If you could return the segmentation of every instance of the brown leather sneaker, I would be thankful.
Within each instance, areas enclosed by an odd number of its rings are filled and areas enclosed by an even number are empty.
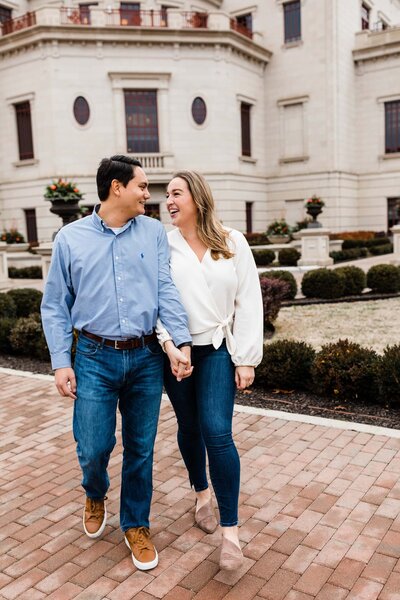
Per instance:
[[[155,568],[158,564],[158,554],[150,538],[150,530],[146,527],[142,526],[137,528],[131,528],[125,531],[125,541],[132,554],[132,559],[135,566],[141,570],[149,570]]]
[[[106,524],[107,516],[107,512],[105,503],[106,497],[102,499],[93,499],[86,496],[86,502],[83,514],[83,527],[86,534],[89,538],[98,538],[103,532]]]

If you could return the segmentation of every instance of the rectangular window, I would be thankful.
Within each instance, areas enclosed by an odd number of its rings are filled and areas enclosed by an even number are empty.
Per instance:
[[[366,4],[362,3],[361,8],[361,24],[362,30],[368,30],[370,27],[370,9]]]
[[[301,4],[300,0],[290,2],[283,4],[284,12],[284,37],[285,43],[297,41],[301,39]]]
[[[90,7],[93,6],[97,6],[98,4],[97,2],[95,3],[79,4],[79,10],[80,24],[86,25],[91,23],[90,14]]]
[[[38,241],[37,228],[36,211],[33,207],[33,209],[24,209],[27,235],[27,240],[29,243],[36,244]]]
[[[252,38],[253,30],[253,21],[251,12],[246,14],[241,15],[235,16],[235,18],[231,20],[231,28],[245,36]]]
[[[0,5],[0,23],[3,23],[9,20],[11,20],[12,16],[12,11],[11,9]]]
[[[157,94],[156,90],[124,90],[125,102],[125,108],[127,139],[127,151],[130,153],[159,153],[158,121],[157,110]]]
[[[241,150],[242,156],[251,156],[251,123],[250,119],[251,105],[242,101],[240,106],[241,114]]]
[[[395,101],[385,102],[385,153],[395,153],[400,152],[400,100]]]
[[[120,7],[120,24],[127,26],[141,26],[140,3],[121,2]]]
[[[246,233],[252,233],[253,231],[253,206],[253,202],[246,202]]]
[[[160,220],[160,205],[157,203],[146,203],[145,207],[147,216]]]
[[[20,160],[34,159],[33,144],[30,102],[25,101],[14,105],[16,114],[17,130],[18,137],[19,155]]]

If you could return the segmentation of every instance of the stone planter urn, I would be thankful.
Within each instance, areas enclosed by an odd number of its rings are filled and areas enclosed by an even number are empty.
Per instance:
[[[64,197],[57,198],[45,199],[51,202],[50,212],[58,216],[62,219],[63,226],[76,220],[77,220],[80,213],[80,209],[79,202],[80,198],[72,197],[68,198]]]
[[[318,205],[317,204],[313,205],[308,205],[306,209],[306,212],[311,216],[313,220],[309,223],[308,222],[307,228],[315,228],[322,227],[321,223],[319,223],[317,219],[318,215],[322,212],[322,205]]]
[[[288,235],[274,234],[268,234],[268,240],[269,240],[271,244],[284,244],[289,242],[290,240],[290,236]]]

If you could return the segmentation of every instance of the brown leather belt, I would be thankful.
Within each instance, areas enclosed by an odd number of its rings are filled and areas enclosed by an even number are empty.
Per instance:
[[[151,334],[137,338],[132,338],[125,340],[113,340],[107,339],[92,333],[85,331],[80,332],[82,335],[95,341],[118,350],[124,350],[133,349],[146,346],[147,345],[154,341],[157,341],[157,336],[155,332]]]

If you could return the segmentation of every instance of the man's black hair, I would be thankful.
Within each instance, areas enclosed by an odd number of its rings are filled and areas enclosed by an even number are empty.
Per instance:
[[[103,158],[100,163],[96,177],[98,196],[101,201],[105,200],[109,197],[111,183],[113,179],[120,181],[125,187],[134,176],[134,167],[142,167],[141,163],[136,159],[122,155],[115,155],[108,158]]]

